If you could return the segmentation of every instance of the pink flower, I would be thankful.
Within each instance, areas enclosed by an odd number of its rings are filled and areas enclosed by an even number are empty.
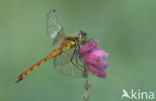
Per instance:
[[[91,51],[92,52],[94,50],[98,50],[99,49],[97,45],[98,41],[97,43],[97,40],[93,40],[91,41],[90,41],[84,45],[83,46],[80,51],[80,54],[84,56],[88,55],[88,53],[89,55]]]
[[[106,70],[109,65],[108,64],[104,59],[109,57],[109,54],[103,50],[99,50],[98,46],[97,45],[97,41],[95,40],[93,41],[91,41],[87,43],[84,45],[83,46],[80,51],[80,53],[84,59],[84,63],[85,61],[88,65],[88,68],[90,72],[91,72],[97,76],[101,78],[105,78],[106,76],[105,70]]]

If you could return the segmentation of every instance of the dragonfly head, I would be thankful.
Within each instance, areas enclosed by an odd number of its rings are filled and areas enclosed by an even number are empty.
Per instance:
[[[83,44],[87,41],[88,37],[86,32],[80,31],[78,34],[78,40],[79,44]]]

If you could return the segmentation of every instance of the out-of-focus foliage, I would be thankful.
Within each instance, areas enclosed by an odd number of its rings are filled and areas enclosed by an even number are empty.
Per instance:
[[[99,47],[110,54],[108,61],[110,65],[109,69],[107,71],[107,75],[106,79],[101,79],[89,74],[89,82],[91,83],[90,92],[90,101],[120,101],[123,88],[127,90],[132,88],[136,90],[139,89],[143,91],[151,91],[156,92],[156,73],[155,63],[156,55],[156,45],[155,47],[156,39],[156,0],[1,0],[0,3],[0,71],[0,100],[3,101],[83,101],[83,97],[85,93],[84,84],[84,79],[80,78],[66,77],[53,70],[52,60],[42,65],[38,69],[34,71],[25,79],[21,82],[16,84],[14,82],[17,76],[27,68],[35,63],[50,53],[53,49],[51,39],[47,36],[46,24],[47,12],[52,8],[56,9],[60,24],[65,30],[66,34],[76,34],[80,30],[86,31],[91,39],[99,40]]]

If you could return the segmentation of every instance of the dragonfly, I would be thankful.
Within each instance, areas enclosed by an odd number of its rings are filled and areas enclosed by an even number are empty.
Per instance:
[[[18,76],[15,82],[17,83],[18,82],[22,80],[30,73],[35,69],[39,67],[42,64],[51,59],[53,59],[53,63],[54,67],[57,71],[61,73],[69,76],[82,77],[84,76],[84,69],[82,66],[83,62],[81,61],[79,53],[81,45],[85,44],[87,41],[88,37],[87,33],[82,31],[78,32],[78,35],[66,35],[64,34],[64,30],[58,23],[57,14],[56,16],[56,11],[55,9],[51,9],[48,13],[47,18],[47,29],[49,36],[53,39],[53,43],[52,46],[58,48],[56,48],[47,56],[35,64],[30,67]]]

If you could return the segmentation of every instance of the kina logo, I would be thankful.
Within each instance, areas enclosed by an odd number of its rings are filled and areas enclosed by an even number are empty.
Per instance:
[[[131,89],[130,92],[128,92],[124,89],[122,89],[122,94],[121,98],[124,99],[124,98],[131,99],[136,99],[141,100],[146,99],[149,100],[147,99],[151,100],[154,99],[154,92],[150,91],[151,92],[142,91],[138,89],[138,90]]]

